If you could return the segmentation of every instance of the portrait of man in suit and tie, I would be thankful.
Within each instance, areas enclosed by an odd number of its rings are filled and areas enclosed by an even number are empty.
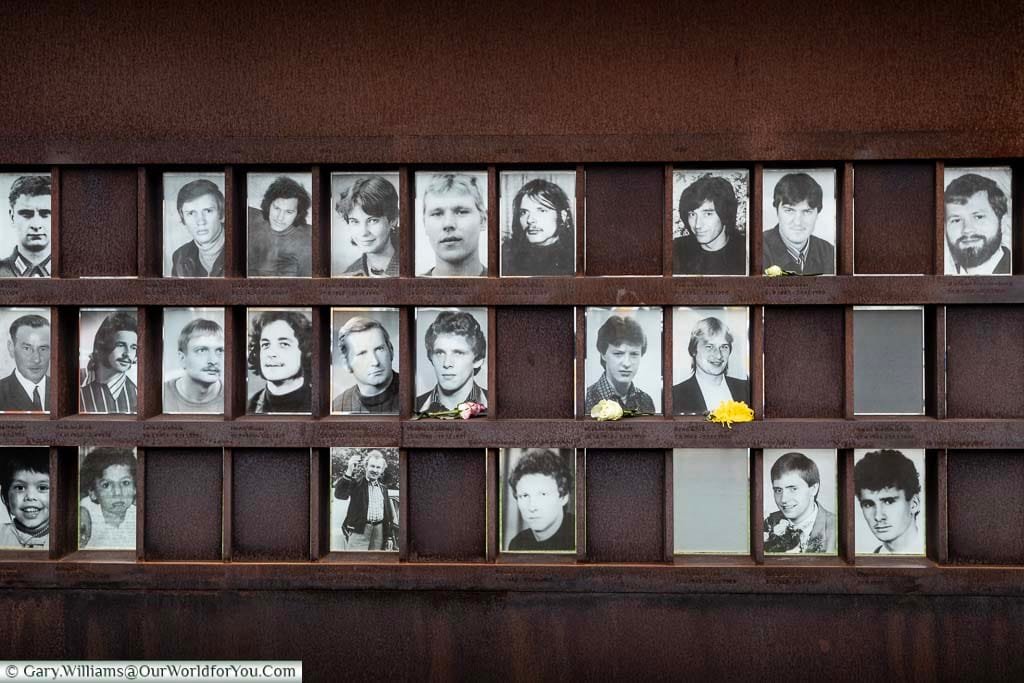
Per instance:
[[[0,412],[49,413],[51,391],[49,373],[51,349],[49,311],[45,309],[22,309],[13,308],[0,311],[0,328],[8,328],[7,351],[14,369],[0,381]]]
[[[679,415],[699,415],[715,409],[723,401],[730,400],[751,403],[748,368],[749,348],[747,341],[748,311],[745,307],[705,308],[675,307],[673,314],[674,360],[673,371],[675,382],[672,389],[673,413]]]

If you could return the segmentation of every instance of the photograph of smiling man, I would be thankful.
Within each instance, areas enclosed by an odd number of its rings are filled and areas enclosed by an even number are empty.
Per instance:
[[[763,170],[762,223],[763,269],[778,265],[782,270],[805,275],[835,275],[836,211],[836,172],[834,168],[804,170]]]
[[[399,414],[399,390],[398,355],[395,348],[399,345],[399,310],[394,308],[364,309],[334,308],[332,312],[333,347],[331,381],[331,414]]]
[[[312,277],[312,173],[249,173],[247,179],[247,277]]]
[[[80,310],[79,334],[79,409],[81,413],[120,414],[136,414],[138,402],[137,375],[137,364],[139,343],[138,334],[137,309],[97,309],[85,308]]]
[[[137,456],[135,448],[95,447],[79,447],[79,548],[93,550],[134,550],[136,546],[137,509],[136,505],[137,483]]]
[[[330,485],[333,495],[331,499],[330,551],[399,551],[400,496],[400,479],[399,454],[397,448],[370,447],[356,448],[331,447],[330,451],[331,463]]]
[[[944,275],[1010,275],[1012,271],[1012,196],[1011,189],[1012,173],[1010,167],[972,168],[955,168],[945,167],[944,172],[944,224],[945,228],[944,255]]]
[[[417,346],[416,351],[416,397],[413,410],[417,412],[431,412],[454,409],[462,402],[475,402],[487,406],[487,309],[481,308],[441,309],[417,308],[416,313]]]
[[[592,408],[601,400],[614,400],[623,408],[651,414],[662,414],[662,309],[658,307],[587,307],[586,312],[586,350],[585,371],[587,388],[585,398],[585,416],[589,416]]]
[[[1,447],[0,452],[0,499],[4,505],[0,513],[0,550],[38,550],[49,548],[51,480],[50,476],[49,449],[45,447]]]
[[[902,555],[923,556],[925,552],[925,495],[924,490],[925,454],[924,449],[855,449],[854,490],[861,513],[856,515],[855,536],[856,554],[861,555]]]
[[[164,312],[162,405],[164,414],[224,414],[223,390],[224,352],[224,309],[206,308],[165,308]]]
[[[418,171],[415,175],[415,271],[421,277],[482,277],[487,275],[487,172],[434,173]]]
[[[332,196],[331,277],[399,277],[399,252],[400,178],[398,173],[382,173],[335,173],[331,175]]]
[[[168,277],[224,277],[224,265],[225,177],[223,173],[175,173],[163,173],[163,276]]]
[[[673,370],[672,411],[678,415],[703,414],[714,409],[723,401],[730,400],[750,403],[748,327],[749,309],[744,307],[699,308],[674,307],[673,312]]]
[[[248,312],[249,328],[246,360],[248,369],[247,386],[249,397],[245,414],[264,414],[311,413],[312,397],[311,391],[312,373],[312,312],[310,308],[280,309],[249,308]]]
[[[677,275],[746,275],[748,271],[748,232],[747,228],[749,172],[743,169],[710,171],[676,170],[673,174],[673,236],[673,273]]]
[[[769,554],[814,554],[837,555],[837,515],[832,511],[837,510],[837,458],[835,449],[804,449],[799,451],[784,449],[765,449],[763,453],[764,475],[763,507],[764,517],[764,553]]]
[[[534,172],[512,171],[501,173],[501,241],[500,276],[574,276],[576,248],[575,234],[576,212],[575,203],[576,179],[574,171],[550,172]]]
[[[570,449],[532,448],[500,449],[501,547],[504,552],[574,552],[576,548],[575,485],[575,451]]]

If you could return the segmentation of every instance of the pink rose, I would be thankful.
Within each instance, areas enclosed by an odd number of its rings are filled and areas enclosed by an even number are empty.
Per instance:
[[[485,410],[485,406],[476,402],[466,402],[458,404],[457,408],[461,419],[467,420],[480,414]]]

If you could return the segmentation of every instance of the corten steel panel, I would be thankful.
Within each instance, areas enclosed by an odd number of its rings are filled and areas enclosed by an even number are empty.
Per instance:
[[[1024,598],[942,596],[925,601],[915,597],[776,595],[752,601],[746,596],[628,595],[470,592],[287,591],[203,593],[88,590],[40,593],[7,593],[1,602],[6,618],[0,622],[0,638],[21,659],[301,659],[305,681],[326,681],[340,678],[373,679],[383,674],[397,680],[669,680],[692,677],[709,680],[731,679],[776,680],[792,677],[796,661],[802,678],[817,680],[848,680],[853,670],[861,680],[1020,680],[1024,673],[1024,641],[1017,636],[1024,613]],[[338,655],[338,634],[359,634],[359,652],[385,653],[381,656]]]
[[[665,456],[662,450],[621,450],[587,449],[586,455],[587,496],[586,505],[587,518],[586,533],[588,559],[598,562],[658,562],[664,558],[664,498]]]
[[[60,236],[62,277],[105,276],[137,276],[138,171],[134,168],[93,168],[65,168],[61,174],[61,225]]]
[[[843,331],[844,311],[838,307],[770,307],[765,309],[764,356],[765,418],[797,417],[843,417],[843,400],[844,352]]]
[[[859,274],[930,274],[933,269],[935,212],[934,191],[934,163],[859,163],[854,165],[854,244],[855,272]]]
[[[775,13],[750,0],[735,0],[701,7],[697,30],[692,13],[669,2],[644,3],[625,13],[599,5],[585,8],[550,3],[535,7],[450,4],[380,13],[375,7],[304,6],[299,17],[288,7],[274,5],[217,13],[177,6],[102,4],[83,14],[56,3],[3,13],[4,32],[18,47],[18,68],[4,75],[7,92],[32,94],[0,102],[0,119],[13,145],[0,144],[0,161],[14,164],[25,151],[56,160],[77,157],[80,147],[43,140],[91,138],[104,157],[162,154],[171,164],[227,155],[255,163],[299,161],[295,149],[276,142],[325,135],[318,153],[357,162],[381,160],[429,161],[429,155],[465,162],[488,157],[577,160],[598,157],[695,159],[850,157],[852,152],[941,154],[955,145],[970,155],[986,144],[1019,151],[1024,145],[1014,117],[1024,109],[1024,92],[1020,87],[1019,2],[1000,0],[963,22],[963,3],[910,2],[870,9],[855,3],[823,13],[814,3]],[[304,47],[264,40],[270,26],[289,26]],[[363,48],[374,43],[400,46],[383,61]],[[360,73],[334,88],[322,74]],[[435,38],[442,33],[457,37],[458,50],[444,49]],[[452,136],[475,135],[466,146],[452,145]],[[359,41],[337,40],[358,25]],[[188,84],[189,96],[167,84]],[[295,92],[318,95],[296,102]]]
[[[232,559],[236,561],[307,561],[310,553],[309,527],[310,513],[309,493],[310,449],[289,449],[234,449],[233,454],[232,505]]]
[[[951,418],[1024,418],[1024,362],[1024,306],[951,306],[947,308],[946,332],[947,354],[947,415]]]
[[[157,449],[147,448],[145,454],[145,536],[144,547],[146,560],[170,560],[174,561],[205,560],[221,560],[222,482],[223,455],[221,449]]]
[[[585,269],[587,275],[660,275],[662,271],[662,250],[664,235],[664,166],[592,166],[586,168],[586,215],[585,238],[586,242]]]
[[[409,520],[403,520],[409,530],[410,557],[414,559],[458,560],[479,560],[485,557],[485,525],[487,514],[485,502],[485,451],[481,449],[448,449],[444,450],[410,450],[408,459]]]
[[[948,466],[948,537],[950,562],[963,563],[1024,564],[1024,451],[949,451]]]
[[[493,361],[497,363],[497,383],[501,390],[497,418],[572,418],[574,414],[574,385],[575,317],[573,308],[521,308],[501,307],[496,310],[496,347]]]

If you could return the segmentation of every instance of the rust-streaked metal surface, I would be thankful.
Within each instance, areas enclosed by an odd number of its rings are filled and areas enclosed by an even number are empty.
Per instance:
[[[216,561],[221,559],[222,483],[223,457],[221,449],[147,448],[145,452],[145,504],[141,512],[145,517],[144,553],[147,561]]]
[[[448,448],[431,450],[411,450],[407,456],[408,468],[407,488],[409,519],[402,522],[409,524],[410,559],[430,561],[482,561],[485,556],[487,507],[486,496],[485,449]]]
[[[942,250],[942,243],[936,244],[934,230],[935,204],[932,198],[935,184],[935,164],[925,163],[881,163],[871,162],[854,164],[854,272],[860,274],[933,274],[935,249]]]
[[[948,515],[949,554],[951,562],[981,564],[1024,564],[1024,452],[1019,450],[968,452],[951,450],[948,455]]]
[[[951,306],[946,308],[946,349],[947,415],[952,418],[1024,418],[1024,362],[1019,362],[1024,356],[1024,306]]]
[[[495,416],[504,419],[535,418],[573,418],[575,406],[574,385],[576,331],[574,310],[570,307],[548,308],[502,307],[497,309],[495,337],[496,343],[490,354],[496,365],[496,374],[501,400]]]
[[[586,539],[588,560],[595,562],[654,562],[663,559],[665,536],[664,495],[665,459],[664,452],[656,450],[641,451],[597,449],[587,449],[586,454]]]
[[[787,308],[772,306],[764,310],[764,360],[765,416],[776,418],[838,418],[844,416],[844,309],[840,307],[799,307]]]
[[[134,168],[92,168],[62,168],[61,175],[60,243],[60,274],[66,277],[132,277],[137,275],[138,225],[138,171]],[[108,293],[117,288],[109,282],[100,281],[93,284]],[[104,301],[100,296],[95,302]]]
[[[272,449],[248,449],[234,448],[232,452],[232,493],[231,512],[232,518],[231,555],[233,560],[258,562],[305,561],[310,560],[310,448]]]

